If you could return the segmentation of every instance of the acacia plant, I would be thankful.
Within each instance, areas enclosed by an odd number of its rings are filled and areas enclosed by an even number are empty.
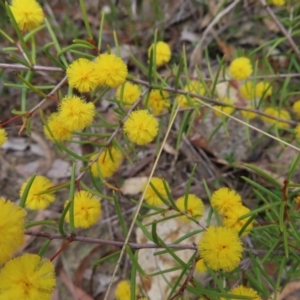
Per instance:
[[[176,55],[171,46],[163,36],[160,28],[153,30],[150,45],[143,45],[147,57],[139,57],[129,52],[129,60],[123,58],[117,32],[113,31],[113,43],[105,45],[103,41],[104,26],[109,13],[103,10],[99,21],[98,36],[92,31],[84,0],[79,0],[85,35],[82,39],[74,38],[70,44],[62,45],[57,36],[64,26],[54,26],[55,20],[44,7],[35,0],[13,0],[1,4],[10,23],[10,35],[0,28],[0,33],[4,41],[2,50],[9,55],[7,62],[0,62],[1,75],[6,89],[20,89],[18,104],[6,121],[0,116],[0,144],[3,148],[15,128],[14,121],[19,120],[18,136],[29,136],[38,131],[64,160],[71,163],[71,171],[62,182],[55,183],[39,171],[31,173],[19,188],[19,199],[8,199],[0,190],[0,299],[51,299],[53,291],[60,280],[59,274],[55,274],[55,262],[74,242],[115,247],[103,256],[90,262],[94,276],[108,260],[112,263],[111,273],[104,292],[104,300],[108,299],[114,283],[118,281],[114,294],[117,300],[152,299],[276,299],[285,285],[299,277],[299,203],[297,173],[299,163],[300,101],[295,98],[299,93],[291,79],[299,77],[300,50],[294,39],[299,38],[299,1],[270,0],[250,1],[221,1],[213,19],[205,28],[192,54],[187,54],[185,44]],[[222,158],[205,157],[232,170],[244,170],[256,176],[238,176],[236,188],[218,180],[212,182],[204,178],[196,178],[197,161],[193,161],[181,195],[174,197],[175,181],[157,171],[164,158],[163,151],[169,147],[177,154],[195,130],[203,130],[201,137],[207,144],[218,136],[216,142],[221,145],[220,132],[229,139],[242,133],[244,140],[238,139],[237,149],[245,143],[253,150],[266,138],[279,148],[278,158],[287,148],[297,152],[287,163],[287,173],[275,174],[255,164],[241,162],[242,158],[231,153]],[[223,18],[234,10],[237,15],[245,7],[259,9],[278,27],[280,36],[250,50],[241,48],[236,51],[229,51],[227,46],[219,41],[225,55],[217,55],[217,68],[210,68],[210,53],[202,47],[205,40]],[[126,177],[121,171],[128,165],[137,165],[150,149],[155,152],[146,180],[141,183],[139,191],[129,200],[134,209],[130,217],[125,216],[122,185]],[[109,239],[96,232],[90,238],[88,229],[97,228],[101,219],[108,217],[105,209],[109,206],[115,210],[122,239]],[[140,251],[153,249],[151,257],[167,255],[174,261],[172,267],[156,269],[149,274],[139,257]],[[176,220],[178,229],[193,226],[191,230],[171,241],[162,237],[159,226]],[[276,70],[269,61],[273,51],[280,44],[289,58],[287,65]],[[145,281],[158,276],[169,287],[164,293],[153,295]],[[59,217],[35,221],[34,212],[50,209],[54,205],[59,208]],[[34,236],[44,244],[38,243],[39,251],[32,253],[25,250],[26,236]],[[73,144],[92,145],[89,152],[77,154],[72,148]],[[134,233],[137,227],[143,233],[145,243],[134,242]],[[50,250],[53,242],[60,239],[65,243],[53,254]],[[130,270],[119,277],[125,258],[129,259]],[[100,106],[108,101],[111,113],[110,120]],[[250,201],[243,196],[241,186],[251,188]],[[13,69],[15,83],[10,82],[5,74]],[[198,184],[203,185],[205,193],[199,194],[193,188]],[[276,276],[271,275],[267,267],[272,264],[276,266]],[[201,68],[200,63],[204,59],[208,66],[206,74]],[[256,141],[250,138],[250,131],[260,134]],[[33,106],[30,95],[38,96],[38,103]],[[175,167],[173,177],[179,176],[181,169]],[[181,253],[192,252],[187,259],[182,259]],[[45,109],[45,103],[51,103],[53,110]],[[69,196],[62,200],[60,195],[67,192]],[[206,280],[199,279],[199,274],[205,274]],[[167,275],[176,274],[170,282]],[[42,43],[37,37],[43,32]]]

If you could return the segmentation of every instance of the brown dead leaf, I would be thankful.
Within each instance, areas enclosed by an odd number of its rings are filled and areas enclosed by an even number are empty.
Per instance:
[[[180,41],[184,42],[187,41],[191,43],[193,43],[197,42],[200,38],[199,34],[193,33],[195,32],[190,31],[186,28],[184,28],[181,32],[180,37]]]
[[[168,143],[166,142],[164,145],[163,150],[169,154],[176,156],[178,155],[178,151]]]
[[[279,294],[277,294],[276,300],[282,300],[287,297],[287,296],[300,289],[300,281],[295,281],[288,283]],[[275,300],[274,298],[274,294],[272,294],[270,298],[267,300]]]
[[[37,132],[32,132],[31,134],[31,138],[39,145],[44,155],[44,158],[40,160],[39,161],[40,164],[39,171],[40,174],[44,174],[48,172],[51,167],[53,161],[54,155],[54,154],[49,145],[46,141],[44,137],[39,134],[35,133]]]
[[[274,262],[269,262],[265,264],[265,270],[269,276],[273,276],[277,273],[275,272],[278,271],[278,264],[277,264]]]
[[[221,51],[224,55],[226,61],[231,61],[236,51],[235,47],[224,42],[220,39],[218,39],[220,38],[216,39],[218,45]]]
[[[64,270],[62,269],[60,272],[60,277],[62,281],[65,285],[71,294],[72,295],[72,299],[77,300],[93,300],[93,298],[80,288],[74,285],[72,281],[69,278]]]
[[[147,297],[152,300],[163,300],[167,299],[171,289],[172,283],[176,282],[181,271],[179,269],[162,275],[150,276],[147,278],[137,275],[137,284]],[[157,235],[166,243],[172,243],[188,233],[201,228],[199,225],[193,222],[185,222],[178,218],[167,218],[157,224]],[[138,262],[146,274],[150,275],[159,271],[167,270],[175,267],[177,263],[171,255],[167,253],[156,255],[157,249],[141,249],[138,253]],[[136,229],[136,239],[138,243],[144,244],[153,243],[145,235],[143,231],[139,228]],[[195,250],[185,249],[186,250],[175,252],[182,261],[188,262]],[[184,244],[193,244],[197,242],[203,233],[199,233],[189,237],[179,243]],[[201,226],[205,226],[209,214],[210,208],[206,205],[204,215],[200,221]],[[152,215],[143,219],[143,225],[147,226],[157,219],[157,215]],[[203,284],[208,275],[205,273],[195,273],[196,278]],[[169,210],[165,215],[165,217],[169,217],[175,213]],[[189,299],[187,294],[181,299]],[[215,224],[216,220],[212,218],[212,224]],[[148,213],[151,214],[153,210]]]
[[[94,258],[95,254],[96,253],[97,253],[102,246],[103,245],[97,245],[82,259],[74,275],[74,284],[79,287],[83,287],[83,283],[84,273],[86,269],[91,268],[91,260]]]
[[[120,190],[125,195],[135,195],[141,192],[142,192],[144,184],[147,182],[148,177],[133,177],[125,180],[123,185]]]
[[[113,124],[118,122],[119,119],[117,115],[113,109],[111,108],[109,108],[107,112],[104,114],[105,120],[109,123]]]
[[[240,100],[239,95],[239,91],[237,87],[237,86],[232,85],[230,81],[223,81],[225,82],[221,82],[216,85],[216,91],[220,99],[227,97],[231,99],[235,104],[239,104]]]
[[[269,17],[265,17],[264,19],[263,17],[263,22],[268,29],[272,32],[278,33],[279,31],[280,33],[280,30],[276,23]]]
[[[208,26],[208,24],[211,22],[212,16],[208,13],[201,19],[200,24],[200,28],[202,29]]]

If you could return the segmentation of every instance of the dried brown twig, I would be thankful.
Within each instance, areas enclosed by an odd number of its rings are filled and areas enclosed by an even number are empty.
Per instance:
[[[33,236],[38,237],[45,238],[49,240],[62,240],[75,241],[93,244],[110,245],[108,246],[122,247],[126,241],[105,240],[107,239],[92,238],[71,234],[63,236],[60,234],[46,232],[42,232],[31,230],[25,230],[25,235]],[[135,250],[144,249],[165,249],[165,247],[151,243],[153,244],[145,244],[135,243],[129,242],[128,245],[131,249]],[[167,247],[171,249],[181,249],[183,250],[188,249],[193,250],[197,250],[197,246],[193,244],[166,244]],[[270,250],[266,249],[260,249],[244,248],[244,251],[254,253],[255,255],[264,254]],[[276,254],[284,254],[284,251],[276,251]]]
[[[26,230],[25,233],[27,235],[45,238],[51,240],[59,239],[62,240],[67,240],[83,242],[87,243],[107,245],[119,247],[121,247],[124,245],[124,241],[105,240],[103,239],[83,237],[84,236],[69,235],[63,236],[59,234],[49,233],[45,232],[41,232],[30,230]],[[128,245],[129,245],[131,249],[139,250],[140,249],[163,249],[166,247],[154,244],[145,244],[133,243],[129,242]],[[181,244],[167,244],[166,246],[172,249],[186,249],[197,250],[197,247],[195,245]]]
[[[286,123],[293,125],[298,125],[298,122],[290,120],[281,119],[274,116],[269,115],[261,111],[255,109],[251,109],[244,107],[234,105],[230,105],[212,98],[192,93],[179,89],[168,87],[162,87],[161,89],[175,94],[188,95],[192,97],[197,99],[204,100],[215,105],[228,106],[232,107],[237,110],[251,112],[255,113],[258,115],[265,116],[271,119]],[[31,113],[40,107],[41,107],[44,102],[56,91],[65,83],[67,77],[64,77],[47,96],[47,97],[40,102],[37,106],[30,110]],[[31,69],[26,66],[15,64],[0,64],[0,68],[6,69],[27,70]],[[41,66],[33,66],[31,70],[41,71],[64,71],[60,68]],[[138,79],[127,79],[133,82],[144,86],[148,88],[148,89],[155,88],[152,84],[144,80]],[[300,73],[294,73],[292,74],[275,74],[267,77],[270,78],[295,77],[300,77]],[[135,109],[138,104],[140,99],[139,99],[137,104],[136,102],[129,112],[130,113],[134,109]],[[183,110],[191,110],[194,108],[188,108],[186,109],[180,109]],[[261,76],[260,78],[266,78],[265,76]],[[212,79],[206,79],[210,81]],[[260,77],[256,77],[254,78],[258,78]],[[125,121],[126,119],[122,120]]]
[[[62,73],[66,71],[65,70],[59,67],[51,67],[39,65],[35,65],[30,68],[24,65],[20,64],[16,64],[0,63],[0,69],[15,70],[30,70],[35,71],[54,72],[58,72]],[[264,79],[268,78],[268,79],[289,78],[296,78],[300,77],[300,73],[288,73],[284,74],[276,73],[277,74],[260,75],[250,76],[249,79]],[[209,77],[202,77],[201,79],[208,82],[215,80]],[[225,79],[222,79],[222,81],[231,81],[231,79]],[[189,79],[193,79],[197,80],[198,78],[189,77],[191,78]]]

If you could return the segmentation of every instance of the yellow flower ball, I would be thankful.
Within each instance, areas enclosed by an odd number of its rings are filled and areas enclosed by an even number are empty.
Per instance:
[[[249,219],[251,217],[244,218],[240,220],[237,220],[241,217],[246,214],[250,212],[250,210],[246,207],[242,205],[238,206],[234,206],[230,209],[224,214],[223,223],[224,227],[231,228],[239,232],[245,224]],[[252,221],[243,232],[241,236],[245,236],[248,235],[250,231],[253,226],[253,221]]]
[[[28,193],[27,196],[25,205],[30,209],[35,210],[39,210],[47,208],[55,199],[54,192],[50,190],[47,190],[54,186],[53,185],[52,182],[47,178],[43,176],[36,176],[31,185]],[[20,191],[20,197],[22,197],[29,180],[29,178],[27,181],[22,184]]]
[[[92,164],[91,169],[93,176],[98,177],[99,177],[101,173],[102,178],[107,178],[112,176],[117,170],[121,164],[123,160],[123,155],[120,150],[114,147],[110,148],[112,149],[105,149],[100,155],[98,159],[95,163]],[[92,156],[91,156],[90,160],[93,160],[97,154],[96,154]]]
[[[88,228],[95,224],[99,221],[101,214],[101,204],[99,199],[98,199],[92,194],[86,191],[81,190],[81,191],[74,193],[74,226],[77,228]],[[70,222],[70,215],[68,210],[65,221]],[[65,205],[66,206],[69,201],[69,199]]]
[[[107,86],[112,88],[116,88],[125,82],[128,72],[127,67],[123,60],[119,57],[114,54],[105,53],[98,56],[95,61],[95,67],[98,77],[98,84],[100,85]]]
[[[160,41],[156,43],[155,48],[155,59],[156,64],[158,67],[166,64],[170,61],[171,57],[171,51],[170,47],[167,43]],[[151,51],[154,51],[154,44],[153,44],[149,47],[148,52],[148,56],[150,59],[151,53]],[[154,53],[153,54],[154,56]]]
[[[246,82],[240,86],[240,92],[242,97],[247,100],[255,99],[255,83],[252,81],[248,81]]]
[[[296,138],[299,139],[300,139],[300,125],[297,125],[295,129],[296,134]]]
[[[7,261],[24,243],[24,221],[26,215],[26,211],[12,202],[1,197],[0,198],[0,237],[1,235],[0,244],[0,265]],[[0,299],[1,297],[1,291],[0,293]]]
[[[215,208],[220,215],[223,215],[234,207],[242,205],[242,201],[241,197],[237,192],[226,187],[224,187],[219,189],[212,194],[211,200],[211,204],[213,208]]]
[[[176,204],[177,208],[181,211],[194,218],[199,219],[201,218],[204,212],[204,205],[201,199],[197,197],[197,196],[193,194],[189,194],[185,200],[186,196],[183,196],[177,199]],[[184,221],[189,221],[189,219],[186,215],[182,215],[180,218]]]
[[[265,113],[274,117],[279,118],[285,120],[291,120],[291,117],[288,111],[284,109],[281,109],[279,110],[272,107],[269,107],[265,109],[264,112]],[[279,127],[282,128],[288,128],[290,127],[289,123],[281,122],[283,121],[278,121],[274,119],[272,119],[266,116],[261,116],[261,119],[265,122],[273,125],[274,124]]]
[[[270,84],[266,82],[262,81],[255,84],[253,81],[246,81],[240,88],[240,92],[243,98],[247,100],[252,100],[257,98],[260,99],[264,97],[268,97],[271,96],[272,92],[272,88]]]
[[[287,3],[286,2],[285,0],[270,0],[270,4],[274,5],[275,6],[283,6]]]
[[[12,3],[10,7],[12,13],[18,25],[21,30],[27,30],[25,29],[31,30],[41,25],[44,19],[44,14],[42,9],[38,2],[34,0],[12,0]]]
[[[235,109],[234,107],[226,106],[219,106],[217,105],[213,107],[226,113],[227,114],[231,114],[233,113]],[[225,97],[226,98],[221,99],[224,104],[226,103],[227,104],[234,105],[234,101],[229,98]],[[219,117],[226,116],[220,112],[221,111],[213,110],[214,114],[218,117]]]
[[[155,90],[151,90],[148,100],[148,106],[155,116],[161,113],[166,109],[170,107],[170,104],[168,100],[169,98],[170,97],[168,92],[154,89]]]
[[[52,292],[56,284],[54,265],[47,259],[42,258],[36,254],[30,254],[26,253],[16,258],[9,260],[0,271],[0,299],[11,300],[18,299],[35,300],[39,299],[44,300],[50,300],[52,296]]]
[[[205,273],[207,272],[207,268],[203,259],[204,258],[200,258],[196,263],[195,267],[195,271],[196,271],[200,273]]]
[[[230,291],[229,294],[235,295],[246,296],[251,297],[251,300],[260,300],[262,299],[258,294],[256,291],[251,288],[249,288],[239,285]],[[222,296],[221,300],[233,300],[237,298],[223,298]]]
[[[243,249],[241,240],[239,238],[236,231],[232,229],[219,226],[211,226],[206,229],[201,238],[198,245],[198,249],[202,258],[205,262],[208,267],[216,271],[223,269],[224,271],[229,272],[235,269],[241,261]]]
[[[240,57],[235,59],[230,63],[229,70],[230,75],[233,79],[240,80],[244,80],[246,79],[252,74],[253,70],[251,63],[251,62],[248,58],[244,57]]]
[[[247,120],[251,120],[255,118],[257,115],[255,112],[251,112],[242,110],[241,113],[243,117]],[[254,108],[250,105],[247,105],[246,108],[252,109]]]
[[[45,124],[43,128],[45,136],[49,139],[49,140],[54,142],[55,140],[60,142],[66,140],[71,139],[72,135],[72,134],[64,125],[64,119],[62,119],[58,113],[52,113],[49,117],[47,121],[47,127]]]
[[[184,91],[200,95],[204,95],[205,93],[205,88],[200,82],[196,80],[192,80],[184,87]],[[183,95],[178,95],[176,99],[176,100],[178,104],[181,108],[187,108],[191,106],[192,105],[197,105],[198,103],[198,99],[194,97],[190,97]]]
[[[0,128],[0,148],[7,140],[7,134],[5,130],[6,129]]]
[[[86,102],[82,99],[76,96],[67,96],[62,99],[59,105],[59,114],[60,120],[63,120],[62,126],[66,129],[70,131],[78,131],[82,130],[86,127],[91,125],[96,112],[95,111],[95,105],[91,102]]]
[[[95,63],[94,63],[89,60],[85,58],[80,58],[71,63],[68,67],[66,71],[68,82],[70,86],[75,88],[80,92],[84,93],[92,91],[97,87],[98,83],[98,78],[97,74],[95,70]]]
[[[296,100],[298,101],[294,102],[292,107],[293,111],[298,119],[299,117],[300,119],[300,100]]]
[[[116,288],[115,293],[116,300],[131,300],[131,293],[129,281],[125,280],[123,280],[119,282]]]
[[[161,199],[155,191],[151,186],[150,183],[145,194],[145,201],[150,205],[154,206],[158,206],[163,205],[163,201]],[[157,177],[153,177],[150,182],[156,189],[162,197],[166,199],[168,198],[168,194],[165,188],[164,183],[164,181],[167,187],[170,191],[168,183],[162,179]],[[146,184],[146,182],[143,187],[143,190],[145,190]]]
[[[257,83],[255,87],[255,91],[256,97],[262,99],[260,98],[267,97],[268,97],[272,95],[272,87],[269,83],[262,81],[258,83]]]
[[[119,86],[116,92],[116,99],[118,100],[127,108],[131,107],[134,102],[137,101],[141,94],[141,91],[138,85],[130,83],[131,82],[125,82],[123,85]],[[123,95],[122,92],[122,88],[123,90]]]
[[[139,145],[145,145],[153,141],[156,136],[158,132],[158,122],[156,118],[146,110],[138,110],[132,112],[124,123],[123,130],[128,137],[130,141]]]

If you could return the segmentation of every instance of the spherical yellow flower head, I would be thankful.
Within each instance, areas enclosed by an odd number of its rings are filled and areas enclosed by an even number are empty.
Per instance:
[[[199,219],[201,218],[204,212],[204,205],[201,199],[197,197],[197,196],[193,194],[189,194],[187,198],[184,196],[177,199],[176,204],[177,208],[181,211],[194,218]],[[188,217],[186,215],[182,215],[180,218],[184,221],[189,221]]]
[[[251,288],[248,288],[240,285],[236,287],[229,292],[229,294],[245,296],[251,297],[251,300],[260,300],[262,299],[258,294],[256,291]],[[226,299],[227,300],[234,299],[232,298],[226,298]],[[226,300],[222,296],[221,300]]]
[[[0,128],[0,146],[2,146],[7,140],[7,135],[6,131],[2,128]]]
[[[242,216],[250,212],[250,210],[246,207],[242,205],[238,206],[234,206],[225,213],[224,216],[223,223],[224,227],[232,228],[238,232],[241,230],[241,229],[249,219],[251,217],[249,217],[239,220],[238,219]],[[241,236],[245,236],[249,234],[249,232],[253,226],[253,222],[251,222],[243,232]]]
[[[54,266],[48,259],[42,259],[39,255],[27,253],[19,257],[9,260],[4,266],[0,272],[0,299],[11,300],[15,299],[38,300],[36,299],[51,300],[52,292],[56,284]]]
[[[184,87],[184,91],[200,95],[204,95],[205,93],[205,88],[200,82],[196,80],[192,80]],[[197,105],[198,103],[197,98],[193,97],[188,97],[184,95],[178,95],[176,99],[176,100],[178,104],[181,108],[187,108],[191,106],[191,104],[193,105]]]
[[[141,91],[138,85],[130,83],[131,82],[125,82],[123,85],[119,86],[116,92],[116,99],[118,100],[127,108],[131,107],[134,102],[140,97],[141,93]],[[123,89],[123,93],[122,95],[122,91]]]
[[[76,96],[67,96],[60,102],[59,109],[59,116],[63,121],[63,126],[70,131],[79,131],[92,124],[95,113],[95,105],[91,102],[87,103],[82,99]]]
[[[299,141],[300,137],[300,125],[297,125],[295,129],[296,135],[296,137]]]
[[[50,191],[46,191],[53,186],[52,182],[50,180],[43,176],[36,176],[31,185],[29,191],[27,195],[26,203],[26,207],[33,210],[39,210],[47,208],[55,199],[54,192]],[[28,180],[22,184],[20,191],[20,197],[22,197],[29,180]]]
[[[123,280],[119,282],[116,288],[115,293],[116,300],[131,300],[131,296],[130,285],[128,281],[127,280]]]
[[[294,199],[297,204],[300,204],[300,195],[297,195]]]
[[[104,178],[111,177],[117,170],[121,164],[123,159],[123,155],[117,148],[113,147],[109,150],[107,149],[101,153],[98,159],[91,167],[91,171],[94,177],[99,177],[101,173],[102,178]],[[91,156],[90,160],[93,160],[97,154],[96,154],[92,156]]]
[[[243,249],[241,241],[238,236],[237,232],[232,229],[219,226],[210,226],[203,234],[199,242],[198,247],[201,256],[204,260],[207,266],[208,267],[216,271],[222,269],[227,272],[229,272],[235,269],[241,261]]]
[[[298,119],[299,117],[300,119],[300,100],[298,100],[295,102],[294,103],[292,107],[293,111]]]
[[[251,120],[255,118],[256,116],[257,118],[257,114],[255,112],[251,112],[242,110],[241,112],[243,117],[248,120]],[[246,108],[252,109],[254,108],[250,105],[247,105]]]
[[[264,112],[265,113],[274,117],[286,120],[291,120],[291,117],[288,111],[284,109],[279,110],[272,107],[269,107],[265,109]],[[271,124],[277,124],[275,125],[281,128],[289,128],[290,126],[289,124],[281,121],[278,121],[274,119],[272,119],[266,116],[261,116],[261,119],[265,122]]]
[[[150,183],[145,194],[145,201],[150,205],[154,206],[158,206],[163,205],[163,201],[161,199],[155,191],[151,186]],[[150,182],[156,189],[162,197],[166,199],[168,198],[168,194],[165,188],[164,183],[164,181],[167,187],[170,191],[168,183],[162,179],[157,177],[153,177]],[[145,190],[146,186],[146,182],[143,187],[143,190]]]
[[[253,70],[251,63],[251,62],[248,58],[244,57],[240,57],[235,59],[230,63],[229,70],[230,75],[233,79],[240,80],[244,80],[246,79],[252,74]]]
[[[203,259],[204,258],[200,258],[196,263],[195,268],[196,271],[200,273],[205,273],[207,272],[207,268]]]
[[[169,93],[165,91],[157,90],[151,90],[148,101],[148,106],[155,116],[161,113],[166,109],[170,107],[170,104],[168,100],[169,96]]]
[[[247,81],[247,82],[243,84],[240,88],[240,92],[243,98],[247,100],[252,100],[258,98],[258,99],[265,98],[271,96],[272,92],[272,88],[270,84],[266,82],[263,81],[259,82],[256,84],[252,81]]]
[[[1,235],[0,244],[0,265],[7,261],[24,243],[24,219],[26,215],[26,211],[12,202],[0,197],[0,237]],[[0,299],[1,297],[1,291],[0,293]]]
[[[227,114],[232,114],[234,111],[235,110],[234,107],[224,106],[219,106],[217,105],[213,107],[218,108],[216,109],[220,110],[226,113]],[[234,101],[229,98],[226,97],[222,99],[222,102],[227,104],[234,105]],[[220,111],[214,110],[213,109],[214,114],[218,117],[221,117],[226,115],[223,115]]]
[[[240,196],[237,192],[226,187],[224,187],[219,189],[212,194],[211,200],[211,204],[213,208],[215,208],[220,215],[224,215],[227,211],[232,209],[233,207],[242,205],[242,200]]]
[[[92,91],[97,87],[98,83],[98,78],[97,74],[95,70],[95,63],[92,62],[85,58],[79,58],[69,65],[66,72],[68,80],[69,85],[72,87],[77,89],[78,91],[83,93]]]
[[[74,226],[77,228],[88,228],[97,223],[101,215],[101,205],[100,201],[92,194],[86,191],[81,191],[74,194]],[[66,215],[66,222],[70,222],[69,210]],[[65,207],[68,204],[69,200],[65,203]]]
[[[131,142],[135,143],[138,145],[145,145],[153,141],[156,136],[158,132],[158,122],[156,118],[146,110],[138,110],[132,112],[124,123],[123,130],[126,134]]]
[[[267,97],[268,97],[272,95],[272,87],[269,83],[262,81],[258,83],[257,83],[255,87],[255,91],[256,97],[262,99],[260,98]]]
[[[66,140],[71,139],[72,135],[72,134],[69,130],[64,127],[64,121],[60,116],[58,113],[52,113],[49,117],[47,121],[47,127],[45,124],[43,128],[45,136],[49,139],[49,140],[54,142],[55,140],[60,142]]]
[[[153,54],[153,58],[155,61],[157,67],[167,64],[170,61],[171,57],[171,51],[170,47],[167,43],[160,41],[156,43],[155,48],[155,59],[154,56],[154,52]],[[151,51],[154,51],[154,44],[153,44],[149,47],[148,52],[148,56],[150,59],[151,53]]]
[[[13,0],[11,5],[10,8],[15,19],[20,29],[23,30],[27,29],[30,30],[34,29],[39,26],[43,22],[44,16],[43,10],[42,9],[38,2],[34,0]]]
[[[270,0],[270,4],[274,5],[275,6],[283,6],[287,3],[286,2],[285,0]]]
[[[255,83],[252,81],[248,81],[246,82],[240,86],[240,92],[242,97],[247,100],[255,99]]]
[[[119,57],[114,54],[105,53],[98,56],[95,61],[95,65],[98,78],[98,84],[100,85],[107,86],[112,88],[116,88],[125,82],[128,72],[127,67],[123,60]]]

